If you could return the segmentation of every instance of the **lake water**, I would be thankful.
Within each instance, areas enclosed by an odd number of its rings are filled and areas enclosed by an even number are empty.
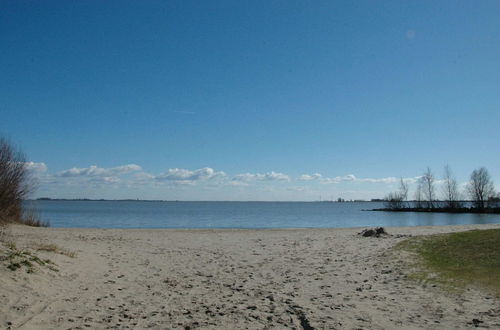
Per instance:
[[[382,203],[367,202],[345,203],[311,202],[157,202],[135,201],[33,201],[28,203],[37,209],[43,219],[50,221],[51,227],[124,228],[332,228],[378,226],[415,226],[500,223],[500,215],[490,214],[464,214],[380,212],[363,210],[383,207]]]

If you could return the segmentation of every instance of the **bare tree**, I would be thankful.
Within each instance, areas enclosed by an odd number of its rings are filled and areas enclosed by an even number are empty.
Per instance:
[[[495,195],[494,185],[486,168],[482,167],[482,168],[474,170],[471,175],[467,188],[470,197],[473,203],[474,207],[481,209],[485,208],[488,200]]]
[[[26,167],[25,156],[20,150],[16,148],[4,138],[0,138],[0,220],[20,221],[22,214],[22,201],[30,192],[33,187],[33,183],[28,168]]]
[[[408,197],[409,186],[407,182],[404,181],[402,177],[400,178],[399,193],[399,194],[401,198],[403,207],[406,207],[405,203]]]
[[[423,207],[422,202],[423,198],[422,193],[422,183],[420,179],[417,184],[417,187],[415,191],[415,197],[416,203],[415,207],[417,208],[421,208]]]
[[[396,192],[392,192],[387,195],[385,199],[386,201],[386,207],[390,209],[401,209],[405,207],[406,207],[405,202],[407,200],[408,192],[408,183],[406,183],[401,177],[400,181],[399,190]]]
[[[458,185],[456,179],[453,174],[449,165],[444,166],[444,182],[443,191],[444,199],[446,202],[446,207],[451,208],[456,208],[460,206],[459,200],[459,196]]]
[[[422,186],[422,191],[425,201],[426,199],[426,204],[427,208],[432,208],[434,207],[435,195],[435,185],[434,187],[435,180],[434,176],[432,173],[431,168],[430,170],[429,166],[420,179]]]

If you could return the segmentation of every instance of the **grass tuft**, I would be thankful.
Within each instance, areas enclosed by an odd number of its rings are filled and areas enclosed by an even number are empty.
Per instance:
[[[10,242],[3,244],[9,249],[0,255],[0,261],[6,261],[7,263],[6,267],[12,271],[15,271],[24,267],[27,273],[35,273],[35,264],[45,267],[53,271],[57,272],[58,270],[53,262],[48,259],[43,260],[29,251],[21,250],[18,249],[15,243]]]
[[[398,247],[417,254],[425,270],[414,274],[414,278],[433,280],[455,287],[464,287],[470,285],[491,289],[500,295],[500,229],[492,229],[488,230],[476,230],[414,238],[400,243]]]
[[[19,223],[29,226],[36,227],[49,227],[50,223],[47,221],[42,220],[40,214],[35,211],[36,210],[30,209],[24,212],[23,216],[19,219]]]
[[[36,250],[40,251],[51,252],[67,256],[73,258],[76,256],[76,252],[65,249],[60,247],[55,244],[38,244],[40,245],[36,246]]]

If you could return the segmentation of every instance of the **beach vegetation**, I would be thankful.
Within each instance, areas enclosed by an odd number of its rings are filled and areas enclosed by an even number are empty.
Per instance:
[[[36,210],[32,208],[27,208],[29,209],[24,210],[23,215],[18,222],[21,224],[34,227],[49,227],[50,225],[49,221],[42,220],[40,215]]]
[[[9,242],[3,245],[8,249],[5,251],[1,251],[0,258],[0,262],[5,262],[5,266],[12,271],[16,271],[24,267],[27,273],[34,273],[36,268],[35,267],[36,265],[44,267],[52,271],[58,272],[58,270],[53,262],[49,259],[42,259],[30,251],[17,248],[16,244],[12,242]]]
[[[398,247],[416,254],[419,267],[412,277],[420,280],[440,283],[449,288],[460,289],[469,286],[474,286],[486,289],[500,296],[500,229],[489,229],[487,230],[475,230],[413,238],[400,243]]]
[[[0,137],[0,224],[11,223],[18,223],[33,226],[41,226],[45,227],[49,225],[48,222],[41,220],[38,214],[31,210],[24,210],[23,202],[34,189],[36,185],[30,170],[27,165],[25,154],[17,147],[6,138]]]
[[[385,204],[387,208],[393,209],[397,209],[406,207],[405,201],[406,201],[408,196],[409,186],[407,182],[402,178],[400,178],[399,189],[397,192],[392,192],[387,195]]]
[[[55,244],[51,243],[49,244],[39,244],[35,246],[35,247],[37,251],[41,251],[50,252],[67,256],[73,258],[76,256],[76,252],[66,249],[62,248]]]

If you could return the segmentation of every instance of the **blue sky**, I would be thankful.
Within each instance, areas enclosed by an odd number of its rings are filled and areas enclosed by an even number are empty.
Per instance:
[[[22,146],[41,182],[36,196],[65,197],[218,200],[312,200],[342,197],[350,199],[380,197],[396,187],[395,177],[416,178],[430,165],[438,178],[448,163],[463,184],[474,167],[486,166],[495,181],[500,185],[500,1],[59,1],[14,1],[0,1],[0,133]]]

